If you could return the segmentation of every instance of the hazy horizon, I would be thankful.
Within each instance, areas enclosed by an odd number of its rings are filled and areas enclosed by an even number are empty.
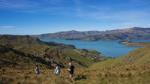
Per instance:
[[[0,35],[38,35],[42,34],[55,33],[63,32],[74,31],[82,32],[93,31],[109,31],[113,30],[126,29],[130,29],[128,28],[115,28],[117,29],[113,29],[99,30],[75,30],[77,29],[69,30],[61,30],[63,31],[59,30],[61,31],[51,32],[40,33],[30,34],[11,34],[3,33],[5,34],[0,33]],[[132,28],[150,28],[150,27],[129,27]]]
[[[136,27],[150,27],[149,20],[150,22],[150,1],[148,0],[0,0],[0,34],[4,34],[23,35],[30,35],[48,33],[53,33],[61,31],[71,31],[69,30],[86,31],[97,30],[99,31],[110,30],[127,28]]]

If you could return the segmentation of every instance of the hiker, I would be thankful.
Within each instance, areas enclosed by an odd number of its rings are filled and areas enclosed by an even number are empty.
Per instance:
[[[40,74],[40,70],[38,64],[37,65],[36,63],[35,72],[38,76]]]
[[[60,65],[56,64],[54,71],[54,74],[58,76],[59,75],[60,75],[61,70]]]
[[[69,76],[72,81],[75,80],[73,78],[74,74],[74,70],[75,68],[73,64],[71,63],[73,62],[69,62],[69,66],[68,70],[69,72]]]

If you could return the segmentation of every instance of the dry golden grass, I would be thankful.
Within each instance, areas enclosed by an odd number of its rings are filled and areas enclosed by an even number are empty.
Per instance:
[[[149,45],[147,44],[142,48],[140,48],[136,50],[129,53],[128,55],[114,59],[110,59],[105,61],[94,64],[89,68],[86,70],[85,70],[84,74],[86,75],[87,79],[85,80],[76,81],[79,83],[77,84],[149,84],[150,82],[150,51],[149,53],[150,47],[146,45]]]
[[[32,44],[32,46],[28,44],[24,46],[17,44],[18,46],[15,45],[15,49],[17,49],[20,51],[27,53],[34,54],[34,52],[39,54],[43,53],[45,49],[49,48],[50,54],[54,54],[53,56],[59,61],[61,61],[65,65],[67,64],[64,63],[69,61],[65,59],[66,55],[76,60],[76,62],[80,62],[83,65],[89,66],[89,65],[93,64],[93,65],[87,68],[83,68],[83,66],[75,65],[76,68],[74,81],[69,80],[69,75],[66,69],[67,68],[63,68],[60,76],[57,76],[53,74],[53,69],[49,69],[47,68],[42,64],[40,64],[41,73],[40,75],[36,75],[34,71],[34,67],[35,61],[34,63],[32,59],[24,57],[24,55],[21,55],[17,53],[12,52],[12,50],[7,51],[7,53],[0,52],[0,56],[2,61],[8,61],[8,64],[3,64],[6,66],[1,66],[0,69],[0,84],[149,84],[150,82],[150,51],[149,53],[150,48],[150,44],[145,43],[147,44],[141,43],[145,46],[144,48],[140,48],[134,51],[129,53],[128,55],[114,59],[108,59],[104,61],[98,63],[92,64],[95,62],[90,56],[90,58],[82,56],[80,56],[84,53],[89,55],[93,55],[93,53],[79,50],[78,49],[68,48],[63,49],[62,53],[61,54],[57,56],[57,51],[53,51],[53,49],[55,50],[54,46],[41,45],[37,44],[37,45]],[[18,65],[11,65],[11,62],[15,63],[16,61]],[[21,42],[23,41],[24,43],[24,38]],[[16,40],[13,41],[16,42]],[[5,44],[5,39],[4,42]],[[95,56],[95,51],[94,54]],[[9,64],[10,61],[10,66]]]
[[[1,68],[0,71],[0,75],[1,75],[0,79],[3,83],[1,84],[75,84],[75,81],[71,81],[71,79],[69,77],[69,72],[68,74],[67,69],[62,69],[61,72],[60,76],[56,76],[53,72],[53,69],[43,68],[41,68],[41,73],[38,75],[35,74],[34,69],[35,68],[31,69],[23,69],[7,68]],[[79,78],[78,76],[80,73],[81,75],[84,69],[80,68],[76,69],[76,70],[74,79],[76,80],[80,80],[77,78]]]

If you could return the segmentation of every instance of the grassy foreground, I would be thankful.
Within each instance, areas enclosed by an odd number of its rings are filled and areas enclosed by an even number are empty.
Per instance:
[[[3,83],[2,82],[1,80],[0,84],[3,84],[74,84],[75,82],[74,80],[74,82],[69,79],[69,75],[66,69],[62,69],[61,71],[61,75],[59,76],[57,76],[53,74],[53,70],[52,69],[44,68],[41,69],[41,73],[40,75],[36,75],[33,69],[16,69],[12,68],[10,71],[10,68],[3,68],[0,74],[3,77],[0,77],[3,81]],[[77,74],[83,74],[81,73],[83,69],[79,68],[81,69],[77,69],[76,76],[76,80],[79,80],[77,76]]]

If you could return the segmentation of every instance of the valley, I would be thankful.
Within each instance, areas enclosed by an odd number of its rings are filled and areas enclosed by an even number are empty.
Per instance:
[[[150,74],[150,69],[149,65],[150,61],[149,59],[150,55],[149,51],[150,47],[150,43],[132,43],[132,46],[136,44],[142,46],[142,47],[135,50],[123,56],[115,58],[108,58],[101,56],[101,53],[94,51],[82,49],[77,49],[72,45],[60,44],[62,43],[46,42],[41,41],[37,38],[28,36],[22,36],[2,35],[4,36],[0,36],[0,44],[1,42],[0,49],[0,75],[1,75],[0,79],[0,83],[5,84],[38,84],[36,83],[42,84],[40,83],[49,84],[111,84],[148,84],[150,81],[149,82]],[[68,63],[70,59],[74,61],[73,62],[76,68],[74,82],[70,81],[68,77],[67,67],[68,67],[67,63]],[[60,64],[62,68],[62,72],[60,77],[55,76],[53,73],[54,64]],[[34,71],[35,65],[36,64],[40,65],[41,74],[37,76]]]

